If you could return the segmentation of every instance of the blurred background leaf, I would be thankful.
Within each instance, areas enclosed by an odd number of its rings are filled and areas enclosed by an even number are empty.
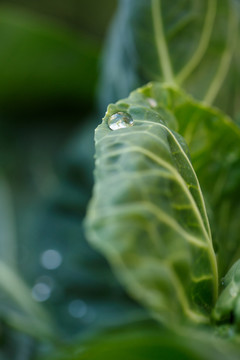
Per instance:
[[[52,2],[22,1],[1,2],[0,21],[0,74],[1,78],[0,91],[0,170],[1,177],[0,192],[1,197],[0,220],[1,225],[0,238],[1,259],[2,263],[0,298],[1,302],[0,351],[0,359],[33,359],[38,346],[34,338],[47,343],[53,341],[59,330],[62,335],[78,333],[96,317],[91,305],[87,307],[81,299],[86,288],[93,292],[92,300],[100,312],[108,307],[103,301],[106,291],[101,289],[101,285],[105,286],[105,276],[100,284],[86,270],[82,270],[84,281],[88,283],[83,290],[79,278],[79,269],[88,249],[81,254],[81,221],[88,196],[81,187],[85,180],[74,186],[70,180],[62,175],[78,157],[84,158],[84,154],[75,152],[75,146],[70,145],[59,164],[59,175],[55,167],[56,161],[71,136],[81,137],[81,126],[87,123],[86,115],[92,112],[94,107],[95,90],[98,74],[98,65],[102,42],[116,2],[105,0],[100,4],[96,1],[71,1],[67,3]],[[86,176],[86,182],[90,178],[87,191],[90,192],[93,147],[91,133],[81,149],[87,156],[84,167],[89,158],[89,172]],[[59,255],[60,261],[56,269],[44,267],[47,263],[49,253],[43,251],[54,248],[55,254]],[[93,288],[97,283],[100,289],[100,300],[94,298],[98,290]],[[60,329],[51,326],[51,321],[61,323]],[[116,288],[115,282],[110,274],[110,287]],[[123,299],[123,305],[119,302],[120,308],[130,301]],[[54,247],[59,243],[59,254]],[[78,296],[71,293],[78,292]],[[76,255],[80,252],[80,258]]]
[[[105,46],[102,76],[100,86],[99,106],[105,108],[109,103],[128,96],[129,92],[149,81],[156,80],[174,81],[201,101],[205,96],[230,115],[236,117],[239,112],[239,78],[240,74],[238,65],[239,51],[238,43],[239,39],[239,0],[216,1],[212,0],[195,1],[189,0],[185,1],[179,0],[175,2],[174,7],[170,2],[162,1],[163,2],[144,0],[121,0]],[[169,59],[168,63],[170,75],[168,79],[164,78],[164,73],[159,55],[159,42],[155,32],[159,34],[161,26],[163,27],[164,38],[167,44]],[[212,86],[214,77],[222,80],[217,82],[218,86]],[[219,87],[219,94],[212,91]]]
[[[80,343],[60,349],[59,353],[48,357],[43,357],[38,360],[108,360],[113,359],[120,360],[124,358],[135,360],[142,360],[147,359],[156,360],[160,359],[169,360],[177,359],[184,360],[223,360],[227,359],[232,360],[238,359],[239,354],[237,346],[233,343],[229,344],[220,339],[214,339],[213,334],[204,329],[205,333],[194,330],[189,334],[176,334],[150,323],[145,322],[141,324],[136,324],[129,327],[121,327],[114,331],[104,333],[85,340]]]
[[[93,95],[96,81],[97,71],[97,64],[99,49],[99,45],[85,36],[73,32],[72,30],[46,18],[30,12],[23,11],[22,9],[8,8],[1,6],[0,11],[0,42],[1,46],[0,71],[1,76],[0,97],[0,104],[3,111],[11,112],[15,113],[20,110],[38,109],[55,106],[61,102],[74,104],[80,99],[85,101],[89,104]]]

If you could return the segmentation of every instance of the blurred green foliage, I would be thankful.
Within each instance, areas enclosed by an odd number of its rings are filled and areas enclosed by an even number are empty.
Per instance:
[[[37,0],[9,0],[2,3],[21,6],[22,9],[34,11],[36,13],[45,15],[54,19],[56,19],[66,25],[70,28],[85,33],[89,36],[101,41],[105,34],[108,27],[109,21],[116,7],[117,0],[100,0],[102,1],[91,0],[87,1],[83,0],[70,0],[66,2],[60,2],[56,0],[49,1],[43,0],[40,2]]]
[[[178,335],[167,330],[147,323],[143,323],[136,326],[119,328],[118,330],[104,333],[97,338],[93,338],[73,346],[62,349],[54,356],[49,358],[52,360],[108,360],[113,359],[120,360],[125,357],[132,360],[143,360],[147,359],[156,360],[162,359],[167,360],[225,360],[228,355],[228,359],[237,360],[239,356],[238,350],[234,345],[225,343],[221,340],[215,341],[208,333],[208,338],[200,333],[190,340],[187,335]]]
[[[113,11],[116,5],[116,1],[103,1],[106,11],[93,12],[92,8],[101,7],[98,1],[71,1],[67,2],[7,1],[0,4],[0,78],[0,194],[1,198],[0,215],[0,264],[1,268],[0,285],[0,359],[35,359],[37,344],[36,339],[50,343],[58,338],[57,333],[70,335],[79,332],[79,321],[69,314],[67,304],[75,298],[70,289],[81,288],[78,281],[80,258],[72,259],[72,254],[78,252],[81,235],[81,218],[68,216],[54,209],[60,193],[61,203],[72,198],[77,204],[74,191],[68,190],[62,195],[62,189],[57,178],[55,166],[57,158],[62,158],[59,154],[72,134],[81,132],[81,124],[86,123],[85,116],[93,111],[102,41]],[[59,250],[64,260],[62,270],[52,273],[41,265],[41,255],[43,251],[56,245],[59,234],[64,238]],[[52,281],[55,295],[46,304],[45,308],[33,299],[33,290],[39,278]],[[73,247],[69,241],[68,230],[73,234]],[[86,207],[86,195],[82,205],[80,193],[79,207]],[[62,321],[62,329],[56,329],[55,324]],[[92,277],[86,273],[87,281]],[[61,163],[65,164],[65,154]],[[73,267],[69,272],[68,264]],[[72,284],[68,283],[72,276]]]
[[[43,108],[47,106],[51,107],[63,101],[66,103],[69,101],[73,104],[80,100],[90,102],[87,100],[92,98],[97,75],[97,66],[99,47],[96,43],[90,41],[86,36],[82,36],[70,30],[39,16],[19,10],[1,7],[0,12],[0,39],[2,56],[0,62],[1,83],[0,92],[0,103],[2,111],[15,113],[20,111],[24,108],[32,108],[35,112],[37,108]]]

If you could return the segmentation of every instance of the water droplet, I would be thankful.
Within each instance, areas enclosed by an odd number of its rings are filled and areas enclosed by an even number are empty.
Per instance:
[[[133,120],[130,114],[123,112],[118,112],[109,117],[108,121],[108,125],[111,130],[116,130],[129,127],[133,125]]]
[[[44,283],[40,283],[35,284],[33,288],[32,289],[32,296],[36,301],[41,302],[45,301],[49,298],[51,294],[51,290],[50,286]]]
[[[231,287],[233,288],[230,288],[230,294],[232,297],[236,297],[238,293],[236,288],[235,287]]]
[[[49,270],[53,270],[57,268],[61,265],[62,261],[62,257],[60,253],[57,251],[53,249],[49,249],[49,250],[44,251],[41,256],[41,263],[43,267]]]
[[[147,100],[151,107],[155,108],[156,106],[157,108],[157,104],[158,105],[156,100],[152,98],[147,98]]]
[[[87,310],[87,306],[85,302],[79,299],[75,300],[74,300],[68,304],[68,310],[71,316],[75,318],[81,318],[86,315],[88,308]]]
[[[221,281],[221,285],[224,286],[225,284],[224,278],[222,278]]]

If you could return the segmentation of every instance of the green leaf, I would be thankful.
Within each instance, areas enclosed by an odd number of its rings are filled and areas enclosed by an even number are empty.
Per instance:
[[[238,347],[215,338],[210,332],[206,331],[205,334],[196,331],[186,335],[182,335],[170,332],[167,330],[145,324],[142,326],[128,328],[128,327],[121,328],[116,331],[107,332],[95,335],[92,339],[79,342],[77,344],[63,348],[57,349],[57,353],[48,357],[40,357],[40,360],[108,360],[113,359],[120,360],[124,358],[135,360],[157,360],[161,359],[168,360],[176,359],[183,360],[223,360],[227,359],[231,360],[239,358],[239,349]]]
[[[215,102],[219,107],[235,117],[239,110],[239,86],[238,45],[239,2],[232,0],[221,1],[213,0],[178,0],[174,2],[174,8],[170,2],[158,0],[146,1],[134,0],[130,1],[122,0],[107,42],[100,100],[104,104],[111,102],[128,95],[130,91],[148,81],[156,80],[166,81],[170,83],[180,85],[191,94],[200,99],[204,99],[209,103]]]
[[[217,322],[233,323],[233,326],[239,330],[240,326],[240,260],[238,260],[231,268],[228,272],[226,276],[221,280],[221,286],[223,289],[214,309],[213,314],[213,319]]]
[[[127,98],[109,106],[103,122],[96,130],[96,156],[95,187],[87,218],[87,233],[89,241],[106,256],[130,294],[152,311],[153,315],[169,326],[175,326],[179,323],[186,321],[205,323],[209,321],[209,314],[216,300],[218,283],[217,268],[205,206],[199,183],[189,157],[185,140],[175,131],[177,124],[176,119],[168,109],[172,89],[165,90],[164,86],[151,84],[134,92]],[[112,131],[108,125],[114,114],[119,114],[121,119],[123,112],[132,118],[134,125]]]
[[[178,131],[185,139],[190,150],[192,162],[202,188],[207,205],[215,249],[217,253],[218,268],[220,277],[224,276],[236,260],[240,259],[240,250],[239,239],[240,225],[238,220],[240,215],[239,187],[240,179],[240,128],[232,122],[230,118],[226,116],[218,110],[200,103],[176,90],[172,91],[170,88],[165,90],[165,95],[168,99],[167,109],[173,112],[178,121],[179,128]],[[163,91],[156,86],[151,96],[158,92]]]
[[[5,296],[1,299],[0,308],[0,312],[1,318],[4,318],[7,323],[14,328],[25,333],[42,340],[44,339],[53,340],[55,337],[54,331],[55,329],[51,318],[42,306],[33,300],[31,296],[30,290],[22,279],[18,274],[2,261],[0,261],[0,286],[1,292]]]
[[[159,105],[170,113],[177,119],[178,127],[178,131],[185,139],[190,151],[192,163],[202,189],[207,206],[208,215],[210,219],[213,240],[217,257],[219,273],[220,277],[224,276],[230,268],[240,257],[239,235],[240,229],[240,225],[238,219],[240,215],[239,189],[240,177],[240,129],[230,118],[215,108],[211,108],[205,104],[198,102],[178,89],[168,86],[156,83],[143,88],[148,97],[155,99]]]

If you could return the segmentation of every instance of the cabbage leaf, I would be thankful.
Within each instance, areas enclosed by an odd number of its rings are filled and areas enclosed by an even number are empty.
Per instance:
[[[96,130],[96,156],[95,187],[86,222],[88,240],[106,256],[130,294],[149,309],[156,318],[171,326],[187,321],[198,323],[208,323],[210,314],[217,298],[218,286],[217,266],[206,209],[200,185],[192,165],[188,149],[183,137],[176,132],[178,125],[177,117],[166,107],[172,102],[183,102],[176,89],[152,84],[132,92],[129,97],[109,106],[102,123]],[[112,131],[108,124],[115,114],[128,116],[133,120],[133,126],[128,126]]]

